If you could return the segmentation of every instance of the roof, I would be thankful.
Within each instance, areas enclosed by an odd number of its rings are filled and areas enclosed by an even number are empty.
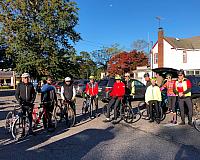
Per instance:
[[[11,71],[1,71],[0,69],[0,78],[5,78],[12,77],[13,76],[13,72]]]
[[[178,38],[168,37],[163,38],[175,48],[179,48],[190,49],[200,49],[200,36],[195,36],[195,37],[180,39]]]

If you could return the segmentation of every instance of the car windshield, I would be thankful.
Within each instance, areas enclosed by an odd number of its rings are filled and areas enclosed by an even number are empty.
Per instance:
[[[115,79],[114,78],[110,78],[108,83],[107,86],[109,87],[113,87],[114,83],[115,83]]]
[[[106,86],[108,82],[108,80],[100,80],[99,84],[97,85],[102,86]]]

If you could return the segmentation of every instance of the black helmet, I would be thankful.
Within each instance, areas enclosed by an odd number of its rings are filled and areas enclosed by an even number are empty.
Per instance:
[[[144,75],[144,79],[146,77],[150,77],[149,73],[145,73]]]
[[[185,76],[184,70],[182,69],[180,69],[177,73],[178,75],[181,74]]]
[[[172,77],[172,75],[173,74],[170,73],[166,74],[166,78],[169,77],[173,78]]]

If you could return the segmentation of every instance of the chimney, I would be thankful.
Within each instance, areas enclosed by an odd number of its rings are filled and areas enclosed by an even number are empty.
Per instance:
[[[164,52],[163,54],[164,50],[163,41],[164,37],[164,33],[163,28],[159,27],[161,28],[158,28],[158,67],[164,67]]]

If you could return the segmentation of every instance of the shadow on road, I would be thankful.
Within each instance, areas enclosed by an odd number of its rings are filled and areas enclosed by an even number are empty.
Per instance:
[[[190,145],[181,145],[181,146],[174,159],[175,160],[192,160],[190,159],[195,160],[199,160],[200,158],[200,154],[199,150],[198,150],[192,146]]]
[[[77,160],[82,158],[87,155],[88,158],[87,152],[88,153],[100,143],[113,139],[115,137],[113,133],[112,132],[113,127],[110,127],[106,129],[87,129],[80,132],[76,134],[69,136],[60,136],[58,135],[63,133],[59,132],[59,134],[55,133],[49,136],[47,135],[42,135],[30,137],[30,139],[25,140],[22,142],[17,143],[1,147],[0,150],[1,150],[0,159],[11,159],[14,157],[15,160],[19,159],[21,160],[25,159],[27,160],[28,156],[31,159],[57,159],[55,160],[71,159],[69,160],[75,159]],[[92,159],[101,159],[102,151],[103,153],[103,147],[102,150],[98,150],[98,153],[95,149],[95,154],[89,155],[91,160]],[[12,152],[11,154],[9,153]]]

